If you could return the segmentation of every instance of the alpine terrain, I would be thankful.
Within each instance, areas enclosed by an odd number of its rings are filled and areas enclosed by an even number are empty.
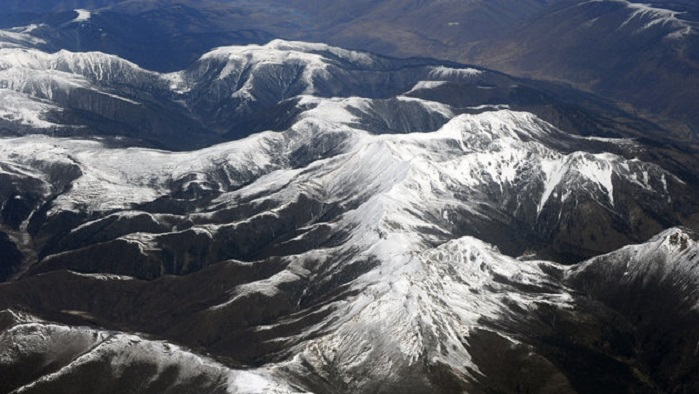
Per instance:
[[[620,100],[613,88],[577,90],[531,60],[533,80],[431,57],[396,58],[324,44],[276,38],[289,28],[276,19],[285,12],[312,23],[291,10],[325,2],[291,2],[281,10],[264,2],[156,2],[108,1],[9,2],[0,33],[0,393],[699,393],[699,143],[685,127],[693,121],[688,111],[675,122],[655,121],[679,109],[659,93],[656,107],[634,113],[637,102]],[[621,20],[622,7],[631,7],[648,29],[682,23],[687,34],[663,39],[695,40],[694,22],[679,20],[680,11],[657,23],[655,7],[614,1],[526,1],[499,22],[524,28],[500,35],[485,32],[471,48],[491,60],[495,50],[534,37],[555,13],[586,15],[609,6]],[[268,14],[271,28],[208,29],[235,9],[254,20]],[[399,15],[408,16],[442,2],[411,1]],[[129,29],[119,23],[139,25],[139,41],[128,40]],[[691,15],[693,4],[676,2],[666,7],[685,7]],[[686,86],[676,92],[678,96],[695,94]],[[477,3],[479,10],[506,2]],[[183,25],[181,37],[169,35]],[[687,68],[687,82],[697,77]]]

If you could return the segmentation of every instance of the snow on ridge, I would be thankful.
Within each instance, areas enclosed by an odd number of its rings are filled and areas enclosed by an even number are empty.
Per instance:
[[[544,191],[537,207],[537,213],[540,213],[545,205],[554,193],[554,190],[561,184],[568,181],[574,177],[579,176],[596,184],[600,189],[607,196],[610,206],[614,206],[614,190],[612,180],[612,175],[615,171],[616,164],[622,160],[622,158],[614,155],[605,153],[599,154],[591,154],[580,151],[548,161],[542,161],[541,166],[545,181]],[[560,200],[565,201],[565,196],[562,196]]]
[[[168,83],[168,86],[170,90],[178,94],[184,94],[190,92],[191,88],[185,79],[184,72],[181,71],[171,72],[172,73],[161,74],[160,77],[163,80]]]
[[[664,231],[660,234],[654,237],[651,241],[662,240],[661,244],[667,248],[678,251],[683,251],[689,248],[697,248],[698,243],[690,232],[683,228],[679,227],[675,227]]]
[[[289,41],[280,39],[276,39],[265,45],[268,47],[281,50],[288,50],[308,52],[327,52],[344,60],[365,65],[371,65],[375,63],[375,59],[373,56],[366,52],[345,49],[322,43],[312,43],[297,41]]]
[[[683,13],[677,12],[666,9],[654,7],[648,4],[635,3],[627,2],[627,7],[632,9],[633,11],[632,15],[620,26],[623,27],[636,18],[643,20],[648,20],[641,30],[649,29],[656,25],[674,24],[686,27],[685,23],[676,17]]]
[[[85,273],[74,271],[67,271],[74,275],[90,279],[101,281],[128,281],[135,280],[135,278],[130,276],[112,274],[102,273]]]
[[[646,23],[636,31],[642,31],[659,26],[672,28],[674,30],[665,37],[675,39],[683,38],[694,33],[695,33],[694,23],[677,17],[686,13],[659,7],[654,4],[639,3],[626,0],[589,0],[578,5],[580,6],[592,3],[614,2],[622,5],[631,12],[624,22],[620,25],[618,29],[624,28],[626,26],[631,24],[636,20]],[[591,26],[598,18],[596,18],[587,24]]]
[[[427,90],[434,89],[449,83],[448,81],[426,81],[422,80],[424,81],[419,81],[408,91],[404,94],[407,94],[422,90]]]
[[[312,108],[304,111],[299,117],[300,120],[308,119],[319,120],[330,123],[341,125],[352,126],[361,121],[361,117],[358,113],[362,114],[366,113],[371,117],[373,112],[372,106],[377,101],[384,101],[388,99],[373,99],[355,96],[324,98],[306,94],[299,96],[298,106],[312,106]],[[438,102],[408,96],[400,95],[395,97],[395,100],[405,103],[415,103],[431,113],[439,114],[446,118],[450,118],[454,116],[453,112],[449,106]]]
[[[359,121],[358,117],[349,110],[351,109],[366,110],[371,106],[370,99],[356,97],[338,98],[320,98],[309,95],[302,95],[298,104],[301,106],[313,104],[314,108],[303,112],[300,117],[300,119],[310,118],[323,120],[328,122],[345,124],[349,124]]]
[[[629,17],[623,22],[619,28],[622,28],[630,24],[635,19],[646,22],[639,30],[644,30],[652,28],[656,26],[668,26],[681,29],[671,34],[677,35],[677,33],[688,29],[691,34],[693,28],[685,21],[677,17],[685,13],[658,7],[652,4],[639,3],[631,2],[627,0],[613,0],[623,4],[632,11]]]
[[[0,50],[0,70],[4,70],[13,67],[19,67],[36,70],[44,68],[48,68],[47,62],[50,57],[48,53],[39,50],[26,48],[4,48]]]
[[[64,70],[75,73],[101,81],[117,82],[121,79],[116,77],[120,77],[122,72],[128,78],[135,74],[147,75],[155,77],[159,75],[158,73],[146,70],[134,63],[118,56],[97,51],[85,52],[73,52],[65,50],[61,50],[56,53],[50,55],[48,67],[52,69]]]
[[[367,53],[357,51],[347,50],[318,43],[309,43],[297,41],[289,41],[276,39],[266,44],[261,45],[257,44],[224,46],[215,48],[201,56],[200,60],[221,59],[235,59],[245,57],[251,60],[262,62],[262,61],[280,63],[289,59],[296,59],[306,61],[310,63],[327,62],[332,60],[324,55],[328,53],[338,57],[343,60],[366,65],[370,65],[375,62],[374,58]]]
[[[62,194],[56,199],[53,213],[57,210],[69,210],[86,209],[95,211],[111,209],[129,209],[134,204],[150,201],[168,192],[168,181],[190,175],[205,174],[215,167],[242,169],[261,174],[270,170],[274,166],[269,145],[285,137],[279,133],[260,133],[243,139],[224,143],[192,152],[170,152],[144,148],[117,149],[106,147],[95,141],[61,139],[34,135],[9,139],[0,139],[0,152],[6,152],[6,157],[15,157],[9,161],[22,165],[37,159],[52,162],[78,163],[84,175],[74,181],[70,192]],[[229,183],[243,182],[233,177]]]
[[[480,145],[484,147],[495,140],[504,138],[514,140],[523,141],[528,139],[539,140],[550,132],[554,127],[529,112],[515,111],[496,107],[491,111],[487,111],[475,114],[462,114],[452,118],[439,132],[460,136],[461,143],[468,143],[470,150]]]
[[[537,213],[541,212],[548,201],[553,197],[559,198],[561,202],[565,202],[575,188],[584,184],[583,181],[589,181],[601,192],[605,195],[609,206],[614,208],[615,204],[614,196],[615,192],[613,178],[620,179],[627,185],[631,184],[653,194],[665,198],[668,203],[672,201],[668,187],[668,179],[670,178],[679,183],[683,181],[655,164],[634,159],[629,160],[617,155],[609,153],[600,153],[594,154],[582,151],[577,151],[566,155],[557,154],[541,161],[540,166],[542,172],[544,184],[544,191],[537,206]],[[592,193],[596,190],[585,186],[581,191]]]
[[[327,68],[332,64],[332,60],[325,57],[320,53],[298,50],[300,48],[277,45],[271,44],[263,45],[232,46],[217,48],[205,54],[200,58],[204,71],[208,70],[207,62],[212,61],[226,63],[219,72],[216,81],[220,81],[231,77],[238,78],[249,67],[259,70],[271,68],[273,73],[278,73],[273,67],[284,66],[296,66],[301,68],[301,77],[306,87],[303,93],[308,94],[316,93],[314,85],[317,78],[327,78],[331,75]],[[257,73],[252,72],[245,81],[244,85],[232,93],[232,97],[236,97],[244,99],[254,99],[252,93]],[[172,86],[177,88],[182,85],[177,83],[177,77],[171,78]]]
[[[156,73],[142,69],[134,63],[114,55],[98,52],[73,52],[63,49],[54,53],[48,53],[37,49],[19,48],[0,49],[0,70],[6,70],[12,68],[17,68],[35,71],[58,71],[73,74],[100,81],[105,80],[112,81],[118,72],[129,72],[156,76]]]
[[[342,63],[349,63],[356,67],[370,68],[379,61],[367,53],[342,49],[323,44],[279,40],[275,40],[263,45],[239,45],[218,47],[202,55],[192,68],[182,71],[181,75],[173,74],[165,77],[175,91],[184,93],[190,89],[189,84],[196,83],[201,76],[213,72],[219,73],[211,77],[216,81],[241,78],[246,70],[252,68],[253,72],[246,76],[244,81],[234,81],[236,86],[232,96],[243,100],[254,100],[257,71],[282,75],[277,67],[293,67],[300,75],[304,88],[302,94],[316,94],[316,81],[329,79],[334,75],[335,67],[342,68]],[[296,84],[293,78],[282,78],[284,83]],[[241,88],[241,82],[245,82]]]
[[[484,104],[482,105],[472,106],[468,107],[468,109],[473,110],[508,110],[511,108],[510,105],[506,104]]]
[[[62,106],[51,103],[51,101],[76,89],[86,89],[122,101],[135,105],[141,105],[138,101],[113,93],[111,88],[102,86],[106,83],[142,83],[150,79],[156,82],[159,74],[142,69],[135,64],[115,56],[99,52],[89,52],[77,53],[63,50],[53,53],[47,53],[40,50],[28,48],[1,48],[0,53],[0,89],[4,98],[12,94],[7,91],[14,91],[16,100],[0,100],[0,116],[6,120],[38,128],[46,128],[58,126],[44,120],[44,114],[50,110],[60,111]]]
[[[628,282],[638,278],[646,278],[653,275],[666,279],[693,283],[695,288],[699,281],[699,244],[696,232],[682,227],[672,227],[661,232],[645,242],[626,246],[614,251],[587,260],[575,266],[568,267],[566,276],[570,278],[589,271],[595,274],[605,276],[607,280]]]
[[[400,101],[407,102],[417,103],[431,112],[438,113],[447,118],[450,118],[454,116],[454,114],[450,106],[439,102],[413,97],[402,95],[400,95],[395,98]]]
[[[373,357],[370,376],[362,376],[369,381],[377,379],[390,379],[392,369],[413,365],[421,359],[428,363],[443,363],[469,377],[479,372],[464,343],[473,329],[479,327],[483,319],[497,319],[515,305],[526,310],[543,303],[566,307],[573,298],[562,289],[559,293],[550,290],[557,287],[541,267],[556,265],[552,263],[537,261],[523,262],[500,254],[496,248],[473,237],[462,237],[416,253],[399,253],[399,249],[383,256],[386,260],[352,284],[361,294],[339,305],[332,321],[332,329],[325,328],[326,334],[301,344],[295,349],[299,356],[288,364],[299,362],[322,365],[329,358],[337,369],[344,372],[349,371],[368,357]],[[498,276],[511,279],[514,285],[525,284],[531,289],[539,287],[548,289],[542,292],[530,291],[522,295],[509,290],[511,285],[494,279]],[[375,332],[382,332],[382,336],[370,335]],[[389,364],[394,368],[382,368]]]
[[[205,384],[209,383],[224,386],[227,392],[245,394],[260,394],[265,393],[288,394],[299,392],[266,368],[240,370],[228,367],[208,357],[196,353],[186,348],[164,341],[147,340],[138,335],[115,332],[85,327],[74,327],[22,319],[23,321],[0,334],[0,340],[18,344],[5,355],[4,362],[11,365],[15,357],[20,360],[21,355],[16,354],[19,350],[24,354],[41,354],[49,362],[64,359],[66,355],[72,356],[67,363],[54,371],[46,374],[16,390],[20,392],[29,389],[40,387],[44,383],[69,376],[73,373],[84,373],[85,369],[96,363],[105,363],[117,375],[134,363],[154,366],[150,382],[154,381],[162,374],[168,374],[168,381],[174,388],[180,384],[197,380]],[[171,376],[173,368],[178,372]]]
[[[0,30],[0,49],[5,48],[24,48],[28,46],[33,46],[45,44],[47,41],[29,34],[40,26],[36,25],[24,26],[24,27],[5,30]]]
[[[695,31],[693,27],[689,26],[686,27],[678,30],[667,35],[666,37],[672,39],[682,39],[690,35],[694,34]]]
[[[443,66],[435,66],[430,69],[429,77],[438,80],[459,79],[472,77],[480,75],[484,72],[473,68],[458,68]]]

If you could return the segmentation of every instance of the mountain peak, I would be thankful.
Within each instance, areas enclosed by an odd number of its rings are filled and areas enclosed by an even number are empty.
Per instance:
[[[699,238],[699,234],[692,230],[682,227],[674,227],[660,233],[649,241],[649,243],[655,244],[659,247],[665,248],[674,254],[679,254],[684,252],[688,249],[697,249],[697,241]]]
[[[337,58],[342,61],[369,66],[377,62],[377,57],[364,52],[343,49],[320,43],[311,43],[296,41],[290,41],[279,39],[275,39],[266,44],[260,45],[229,46],[219,47],[208,52],[201,57],[201,60],[211,59],[234,58],[245,56],[257,61],[280,62],[288,61],[295,58],[312,62],[316,62],[322,59],[326,61],[333,61],[333,58]]]

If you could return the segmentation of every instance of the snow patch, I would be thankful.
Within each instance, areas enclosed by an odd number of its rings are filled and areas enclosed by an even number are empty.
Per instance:
[[[435,80],[457,80],[461,79],[474,77],[482,74],[481,70],[470,68],[457,68],[442,66],[437,66],[433,67],[429,73],[429,77]]]
[[[62,127],[58,125],[45,120],[45,115],[50,112],[62,110],[57,106],[34,99],[28,95],[6,89],[0,89],[0,119],[11,122],[16,122],[23,125],[35,128],[43,128]]]
[[[445,85],[449,83],[448,81],[419,81],[407,92],[404,94],[408,94],[416,92],[422,90],[429,90],[437,88]]]
[[[73,271],[69,271],[71,274],[82,277],[95,280],[102,281],[128,281],[135,280],[135,278],[130,276],[110,274],[98,273],[84,273]]]
[[[651,4],[633,3],[625,0],[621,0],[626,4],[626,7],[632,10],[631,15],[621,24],[620,29],[630,24],[636,19],[645,23],[639,30],[646,30],[657,26],[668,27],[677,30],[669,35],[670,38],[679,38],[692,33],[693,29],[686,21],[677,17],[685,13],[657,7]]]
[[[92,14],[89,10],[81,9],[75,9],[77,10],[73,10],[77,13],[77,17],[70,22],[83,22],[87,21],[92,18]]]

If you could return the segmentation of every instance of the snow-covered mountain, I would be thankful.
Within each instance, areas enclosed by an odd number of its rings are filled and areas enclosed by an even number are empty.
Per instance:
[[[85,392],[119,393],[131,391],[181,393],[201,392],[218,393],[299,393],[297,389],[274,379],[267,370],[235,370],[206,357],[192,353],[178,346],[162,341],[148,340],[133,334],[126,334],[82,327],[78,328],[44,322],[31,316],[7,310],[2,312],[2,331],[0,335],[0,345],[3,349],[3,358],[0,362],[0,374],[3,378],[0,388],[3,392],[32,393],[74,391],[74,386]]]
[[[690,391],[698,386],[691,341],[672,343],[681,359],[657,351],[665,339],[693,338],[696,326],[693,285],[698,194],[695,150],[667,142],[653,126],[583,93],[515,79],[490,71],[425,59],[398,60],[324,45],[276,40],[266,45],[221,47],[206,54],[185,70],[169,73],[150,72],[112,55],[11,47],[0,49],[0,92],[13,100],[0,102],[5,119],[0,147],[0,274],[0,309],[4,309],[0,367],[6,392],[48,392],[59,386],[73,392],[101,390],[83,383],[94,371],[115,390],[278,392],[585,392]],[[645,305],[656,296],[656,303],[679,303],[660,320]],[[149,368],[148,380],[138,368]]]

